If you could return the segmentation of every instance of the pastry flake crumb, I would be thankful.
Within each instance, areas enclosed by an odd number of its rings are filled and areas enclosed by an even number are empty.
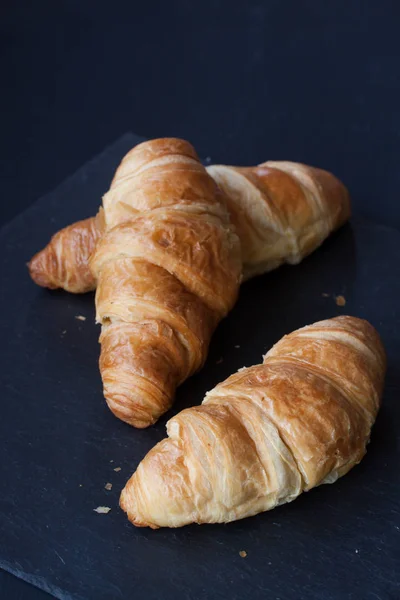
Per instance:
[[[83,487],[83,484],[79,484],[79,487]]]
[[[220,359],[216,361],[216,363],[217,365],[222,363],[223,362],[223,358],[220,358]]]
[[[112,484],[110,483],[106,483],[105,485],[105,489],[108,491],[110,491],[112,488]]]
[[[102,506],[98,506],[97,508],[93,509],[94,511],[95,512],[99,514],[105,514],[109,513],[111,509],[110,507]]]
[[[328,298],[329,296],[329,294],[327,293],[322,293],[322,297]]]
[[[114,468],[114,471],[117,472],[121,471],[121,467],[118,467]]]
[[[61,335],[65,335],[67,332],[67,330],[63,330],[61,333]]]
[[[337,306],[342,307],[346,305],[346,300],[344,296],[342,295],[337,295],[335,299]]]
[[[240,345],[235,345],[234,348],[239,349],[240,347]]]
[[[240,557],[243,558],[247,557],[247,552],[245,550],[241,550],[239,553]]]
[[[358,554],[359,552],[359,550],[357,549],[355,549],[355,553]]]
[[[77,315],[76,314],[75,319],[82,321],[86,321],[86,317],[82,315]]]

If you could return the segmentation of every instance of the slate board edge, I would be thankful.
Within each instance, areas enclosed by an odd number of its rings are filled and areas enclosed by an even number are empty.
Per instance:
[[[36,200],[28,207],[13,217],[0,228],[0,234],[5,234],[9,228],[13,226],[16,221],[22,216],[26,216],[35,211],[39,207],[46,202],[49,197],[54,195],[57,190],[67,187],[69,183],[74,181],[76,177],[82,174],[96,164],[97,161],[100,160],[108,154],[113,152],[116,146],[128,143],[131,139],[132,147],[137,144],[136,139],[138,138],[145,142],[146,139],[141,136],[137,136],[131,132],[126,132],[112,143],[105,147],[102,152],[94,156],[66,178],[58,185]],[[82,215],[81,219],[85,219],[85,215]],[[110,181],[113,175],[110,172]]]
[[[62,181],[59,185],[52,189],[32,203],[28,208],[20,212],[4,224],[0,229],[0,234],[2,235],[6,233],[9,228],[13,226],[14,222],[18,220],[21,216],[25,216],[36,210],[36,209],[58,190],[68,185],[69,182],[74,180],[79,173],[83,173],[100,159],[112,151],[116,145],[132,140],[133,147],[137,138],[141,139],[143,142],[149,139],[131,132],[126,132],[109,145],[101,152],[93,157],[85,163],[78,169]],[[370,219],[357,215],[355,220],[387,230],[392,230],[399,231],[399,228],[370,220]],[[355,215],[350,218],[350,222],[354,219]],[[110,172],[110,179],[114,175]],[[82,215],[82,219],[84,219],[85,215]]]
[[[66,591],[48,584],[44,577],[36,576],[23,571],[22,569],[15,568],[15,566],[2,560],[1,568],[12,575],[19,579],[60,600],[87,600],[81,596],[71,595]]]

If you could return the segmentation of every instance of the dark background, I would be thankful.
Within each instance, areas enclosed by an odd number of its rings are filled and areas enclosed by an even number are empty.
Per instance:
[[[133,131],[145,137],[180,136],[191,140],[202,157],[210,157],[213,163],[250,164],[269,159],[289,159],[327,168],[344,180],[352,193],[354,212],[380,222],[400,226],[399,190],[400,184],[400,2],[394,1],[253,0],[240,2],[221,0],[145,2],[6,0],[0,6],[1,53],[0,116],[1,199],[0,225],[12,218],[126,131]],[[0,578],[0,598],[42,598],[46,595],[4,574]]]
[[[1,131],[2,219],[8,219],[56,185],[119,136],[129,130],[146,137],[181,136],[191,140],[201,156],[225,163],[249,164],[269,159],[290,159],[328,168],[348,183],[358,212],[382,221],[400,224],[398,193],[400,185],[399,152],[400,130],[400,3],[396,0],[336,0],[328,3],[321,0],[212,0],[128,1],[3,0],[0,11],[1,43],[1,88],[0,99]]]

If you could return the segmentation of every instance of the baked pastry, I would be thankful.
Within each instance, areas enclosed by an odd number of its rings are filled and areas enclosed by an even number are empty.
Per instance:
[[[117,170],[109,191],[103,199],[105,231],[90,259],[90,266],[97,282],[96,301],[96,319],[102,326],[100,367],[106,400],[114,415],[136,427],[147,427],[156,421],[171,405],[177,386],[202,366],[207,354],[210,338],[216,325],[229,311],[235,303],[241,278],[240,242],[230,223],[228,214],[217,186],[201,164],[192,146],[186,141],[175,139],[160,139],[141,144],[128,153]]]
[[[134,526],[177,527],[192,523],[224,523],[254,515],[295,499],[299,494],[323,483],[332,483],[362,460],[380,404],[385,374],[385,353],[378,334],[369,323],[357,318],[343,316],[312,324],[283,337],[266,355],[262,364],[240,370],[207,394],[202,405],[184,410],[167,422],[168,437],[156,445],[142,461],[122,492],[120,504]]]
[[[241,242],[244,280],[269,271],[285,263],[296,264],[313,251],[336,229],[345,223],[350,217],[350,199],[346,187],[329,172],[298,163],[268,161],[257,166],[245,168],[216,165],[208,167],[208,172],[214,179],[224,194],[231,220],[235,226]]]
[[[31,277],[36,284],[51,289],[61,288],[71,293],[84,293],[96,289],[96,281],[89,267],[89,259],[95,248],[97,242],[103,234],[105,227],[102,208],[97,215],[74,223],[62,229],[55,234],[45,248],[33,256],[28,265]]]
[[[216,165],[209,166],[207,170],[223,192],[226,205],[241,242],[244,279],[269,271],[284,263],[296,264],[321,244],[330,233],[347,221],[350,215],[350,201],[347,189],[336,177],[325,171],[297,163],[269,161],[258,166],[245,168]],[[104,232],[104,220],[101,213],[95,217],[70,226],[56,234],[46,248],[35,255],[29,263],[30,275],[37,284],[51,288],[60,287],[72,292],[86,292],[95,288],[96,283],[87,263],[98,240]],[[143,212],[153,208],[140,193],[140,202],[135,203],[135,211]],[[119,211],[118,219],[131,219],[132,211]],[[117,206],[124,206],[124,195],[131,192],[120,185],[121,200]],[[105,195],[105,203],[110,198],[110,193]]]

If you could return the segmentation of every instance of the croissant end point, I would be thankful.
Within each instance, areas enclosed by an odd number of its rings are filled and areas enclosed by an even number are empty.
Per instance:
[[[28,269],[31,277],[34,282],[38,285],[42,287],[46,287],[50,289],[56,289],[57,287],[51,280],[48,275],[46,271],[45,260],[43,253],[45,251],[40,251],[32,257],[32,258],[27,264]]]
[[[144,408],[137,405],[133,405],[127,400],[118,396],[107,394],[105,397],[107,404],[112,413],[119,419],[132,426],[141,429],[146,428],[154,424],[157,420],[157,418],[142,409]]]
[[[120,496],[119,505],[122,510],[126,513],[130,522],[136,527],[144,528],[145,527],[149,527],[154,530],[159,528],[158,526],[152,523],[144,522],[145,521],[136,520],[133,514],[135,511],[129,509],[130,502],[129,495],[126,486],[122,491]]]

